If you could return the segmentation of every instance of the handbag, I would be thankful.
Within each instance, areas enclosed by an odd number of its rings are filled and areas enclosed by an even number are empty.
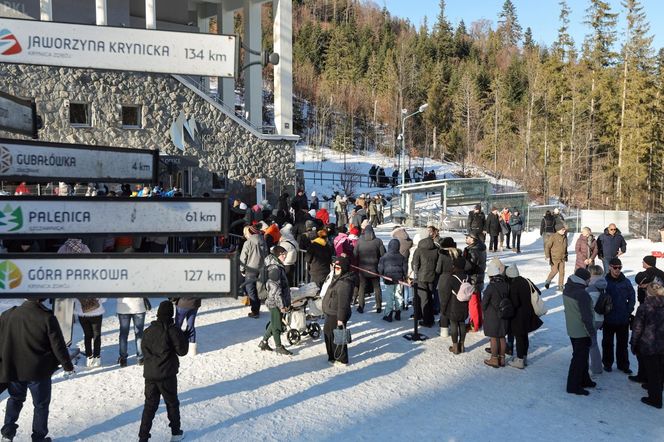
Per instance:
[[[99,308],[101,306],[100,305],[99,301],[95,298],[79,298],[79,301],[81,306],[81,310],[84,314],[95,310]]]
[[[350,330],[344,326],[340,326],[333,330],[333,343],[338,346],[344,346],[350,344],[352,341]]]
[[[151,302],[150,302],[149,298],[143,298],[144,304],[146,311],[150,311],[152,308]]]

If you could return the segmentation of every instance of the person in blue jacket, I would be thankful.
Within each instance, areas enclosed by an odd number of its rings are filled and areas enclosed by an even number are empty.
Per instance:
[[[597,241],[598,255],[603,262],[605,274],[608,274],[610,264],[609,261],[613,258],[618,258],[626,252],[626,242],[620,231],[615,224],[611,223],[604,231],[604,233],[599,236]]]
[[[609,272],[606,276],[607,284],[606,293],[611,296],[613,305],[612,311],[604,316],[602,347],[603,351],[602,361],[606,372],[611,372],[614,360],[614,335],[616,339],[615,356],[618,369],[627,374],[631,374],[628,354],[629,322],[636,303],[635,291],[631,283],[622,272],[622,263],[620,259],[614,258],[609,261]]]

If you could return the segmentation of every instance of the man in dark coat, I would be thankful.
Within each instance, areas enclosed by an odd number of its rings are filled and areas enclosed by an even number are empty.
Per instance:
[[[482,211],[480,204],[477,204],[474,209],[474,210],[469,213],[468,222],[468,234],[475,234],[478,239],[484,242],[484,237],[486,233],[486,219],[485,215]]]
[[[6,384],[10,397],[7,401],[4,424],[1,430],[2,438],[10,441],[15,437],[18,426],[17,421],[28,391],[31,393],[34,410],[32,428],[32,441],[47,441],[49,408],[51,397],[51,377],[60,364],[67,373],[73,373],[74,368],[69,355],[59,324],[52,311],[43,306],[39,300],[28,300],[20,306],[9,309],[0,316],[0,384]]]
[[[543,244],[546,244],[548,238],[556,232],[555,226],[556,222],[556,218],[554,216],[551,211],[547,210],[541,221],[540,230],[540,234],[543,239]]]
[[[493,206],[491,213],[487,216],[486,225],[486,230],[489,235],[490,239],[489,252],[496,252],[498,249],[498,238],[501,231],[501,227],[497,208]]]
[[[505,366],[505,355],[507,347],[506,336],[508,330],[509,324],[507,320],[501,317],[500,306],[502,300],[509,297],[509,287],[503,274],[504,270],[504,266],[499,260],[494,258],[487,266],[487,273],[490,279],[488,284],[482,296],[482,308],[484,316],[484,335],[490,338],[490,345],[491,357],[483,362],[487,365],[496,368]]]
[[[642,265],[644,271],[637,274],[635,278],[641,281],[636,281],[638,285],[637,296],[639,304],[644,302],[646,295],[646,289],[649,284],[657,278],[664,282],[664,271],[656,267],[656,257],[651,255],[647,255],[643,258]]]
[[[604,231],[604,233],[599,236],[597,241],[598,253],[599,258],[602,259],[605,273],[608,274],[610,265],[610,260],[613,258],[618,258],[626,252],[626,242],[620,231],[615,224],[611,223]]]
[[[476,292],[481,293],[483,289],[486,266],[486,245],[478,239],[478,237],[474,234],[468,234],[466,237],[466,242],[467,246],[464,250],[463,255],[466,261],[466,273],[469,277],[471,282],[474,286]]]
[[[334,343],[334,329],[340,327],[346,327],[347,323],[351,316],[351,308],[350,308],[354,286],[354,277],[350,269],[350,260],[344,256],[335,257],[332,279],[323,297],[323,311],[326,316],[323,332],[324,332],[324,339],[329,363],[335,363],[348,364],[349,361],[347,345],[339,346]]]
[[[177,393],[177,376],[179,368],[179,361],[178,356],[186,356],[188,349],[188,331],[184,332],[174,324],[173,318],[174,312],[173,304],[169,301],[162,301],[159,306],[157,313],[157,319],[146,329],[142,343],[144,357],[145,403],[139,433],[139,441],[148,441],[151,436],[150,432],[153,420],[159,406],[160,398],[163,395],[172,436],[171,441],[180,441],[184,437],[181,428],[179,404]]]
[[[303,189],[298,189],[296,196],[292,199],[291,206],[295,213],[296,223],[298,220],[298,215],[309,210],[309,203],[306,195]]]
[[[310,242],[305,258],[308,265],[309,273],[311,277],[311,281],[317,284],[319,288],[323,286],[322,285],[330,271],[330,267],[334,253],[333,247],[328,242],[327,231],[326,229],[322,229],[317,232],[319,237]]]
[[[380,259],[385,253],[385,248],[383,243],[380,239],[376,238],[372,226],[367,226],[358,241],[354,249],[354,256],[358,259],[359,275],[359,279],[358,300],[359,304],[357,309],[358,313],[363,313],[365,305],[365,288],[368,283],[372,284],[375,296],[376,306],[376,313],[382,313],[382,295],[379,276],[376,276],[378,263]],[[368,272],[361,271],[366,269]]]
[[[610,372],[614,361],[614,335],[616,340],[615,355],[618,369],[629,375],[633,373],[630,367],[628,355],[629,321],[635,306],[635,291],[630,280],[622,273],[622,262],[617,258],[612,258],[609,263],[609,272],[606,276],[607,284],[606,293],[611,296],[613,307],[611,311],[604,316],[602,343],[602,359],[604,370]]]
[[[436,280],[436,272],[439,257],[438,248],[430,236],[421,240],[418,244],[413,256],[412,267],[414,274],[414,278],[417,288],[417,294],[420,300],[421,325],[425,327],[433,327],[434,323],[433,301],[434,283]]]
[[[506,269],[506,274],[510,288],[510,298],[515,310],[514,316],[510,321],[510,330],[516,341],[516,357],[507,364],[516,368],[523,369],[527,364],[527,355],[529,346],[528,333],[535,331],[543,324],[540,318],[535,314],[531,300],[531,287],[537,290],[535,285],[525,278],[520,276],[517,266],[513,264]]]

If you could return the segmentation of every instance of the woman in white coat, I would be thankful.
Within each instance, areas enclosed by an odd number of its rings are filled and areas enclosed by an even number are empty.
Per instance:
[[[127,366],[128,352],[128,338],[130,325],[133,320],[135,338],[137,365],[143,365],[143,356],[141,346],[143,335],[146,311],[146,302],[145,298],[117,298],[117,313],[120,325],[119,344],[119,357],[118,362],[122,368]]]

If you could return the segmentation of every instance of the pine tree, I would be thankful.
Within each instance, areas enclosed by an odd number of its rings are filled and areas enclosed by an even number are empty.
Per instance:
[[[533,40],[532,29],[528,26],[524,34],[524,49],[528,50],[532,50],[535,46],[535,44]]]
[[[450,57],[454,54],[454,39],[451,26],[445,15],[445,0],[439,0],[439,13],[433,29],[433,36],[434,46],[436,50],[436,61],[444,60]]]
[[[504,46],[516,46],[521,39],[522,33],[522,29],[518,21],[515,7],[511,0],[505,0],[501,13],[499,14],[498,27],[497,31],[501,36],[502,41]]]

